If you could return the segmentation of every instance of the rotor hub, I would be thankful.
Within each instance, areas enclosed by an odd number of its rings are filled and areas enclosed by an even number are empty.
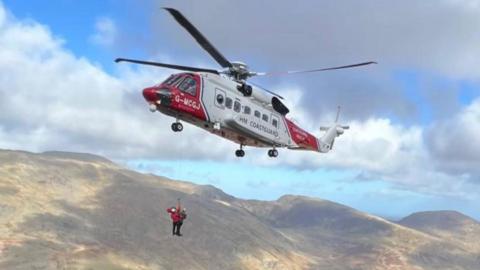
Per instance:
[[[226,74],[228,75],[237,81],[244,81],[250,77],[255,75],[255,73],[249,71],[249,67],[245,63],[238,61],[234,61],[236,62],[231,62],[232,66],[227,69]]]

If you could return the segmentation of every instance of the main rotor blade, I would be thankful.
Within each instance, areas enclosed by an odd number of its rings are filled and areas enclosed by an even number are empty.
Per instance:
[[[180,70],[198,72],[206,72],[210,73],[219,74],[220,73],[216,70],[210,69],[200,68],[185,66],[169,64],[154,62],[139,60],[120,58],[115,59],[116,64],[117,63],[122,62],[128,62],[138,64],[155,66],[173,69]]]
[[[352,68],[367,65],[373,64],[377,64],[377,62],[371,61],[367,62],[366,62],[355,64],[342,66],[326,68],[317,69],[305,70],[294,71],[278,72],[259,72],[254,75],[261,76],[272,76],[285,75],[292,74],[307,73],[324,71],[341,69]]]
[[[183,16],[178,10],[171,8],[162,8],[169,12],[173,16],[177,22],[187,30],[202,48],[208,52],[222,67],[227,68],[232,67],[232,65],[213,45],[202,35],[200,31]]]

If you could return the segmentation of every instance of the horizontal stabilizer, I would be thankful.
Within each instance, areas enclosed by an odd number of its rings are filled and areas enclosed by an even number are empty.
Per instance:
[[[321,126],[320,129],[320,131],[327,131],[330,127]],[[349,129],[349,126],[340,126],[338,127],[342,127],[340,128],[347,130],[345,129]]]

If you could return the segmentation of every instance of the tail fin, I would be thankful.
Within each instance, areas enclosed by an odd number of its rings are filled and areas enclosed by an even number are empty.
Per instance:
[[[336,118],[333,126],[327,127],[320,127],[321,132],[322,131],[326,131],[326,132],[319,140],[319,147],[320,145],[319,151],[324,153],[328,152],[333,149],[334,142],[336,137],[337,137],[344,133],[345,130],[349,129],[349,126],[341,125],[337,124],[339,117],[341,108],[339,105],[338,108]]]

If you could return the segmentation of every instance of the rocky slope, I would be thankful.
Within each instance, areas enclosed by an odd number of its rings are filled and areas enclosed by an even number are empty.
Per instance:
[[[333,202],[298,196],[284,196],[276,201],[253,201],[234,198],[211,186],[202,186],[139,173],[125,169],[103,158],[91,155],[56,152],[39,154],[0,150],[0,269],[480,269],[480,249],[478,245],[478,222],[472,219],[465,223],[443,227],[439,225],[443,219],[422,218],[420,224],[410,217],[396,224]],[[164,210],[180,197],[188,208],[189,216],[185,223],[183,237],[172,237],[170,219]]]

